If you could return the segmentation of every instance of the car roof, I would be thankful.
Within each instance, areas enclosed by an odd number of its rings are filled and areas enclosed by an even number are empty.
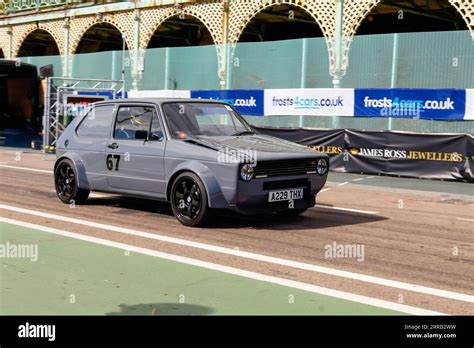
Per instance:
[[[130,103],[145,103],[162,104],[172,102],[202,102],[224,104],[228,104],[224,102],[217,100],[208,99],[188,98],[124,98],[122,99],[111,99],[94,103],[94,105],[101,105],[114,104],[119,103],[117,104]]]

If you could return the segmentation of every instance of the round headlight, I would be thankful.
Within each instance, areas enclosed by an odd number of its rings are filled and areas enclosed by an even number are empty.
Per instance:
[[[328,170],[328,161],[325,159],[319,159],[317,163],[316,170],[319,175],[325,175]]]
[[[249,181],[253,178],[254,174],[254,169],[252,165],[250,164],[246,164],[242,166],[240,174],[243,181]]]

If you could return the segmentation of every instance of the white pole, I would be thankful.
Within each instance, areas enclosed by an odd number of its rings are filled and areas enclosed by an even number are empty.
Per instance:
[[[342,50],[343,28],[344,2],[344,0],[336,0],[336,12],[335,35],[334,41],[335,45],[335,75],[333,81],[333,88],[341,88],[340,84],[342,77],[342,56],[343,52]],[[334,128],[339,128],[339,119],[335,118],[338,116],[333,116],[332,121],[333,119],[332,126]]]
[[[395,88],[397,84],[398,66],[398,62],[399,40],[399,34],[395,32],[393,42],[392,60],[391,79],[391,85],[390,83],[391,88]],[[388,124],[388,130],[392,130],[392,123],[393,119],[390,115],[389,117]]]
[[[300,88],[302,89],[306,88],[307,76],[307,39],[305,38],[303,39],[302,40],[302,50],[301,67],[301,71]],[[299,122],[299,126],[301,129],[304,125],[304,115],[300,115]]]
[[[121,61],[122,59],[121,66],[121,80],[124,81],[125,81],[125,60],[126,42],[126,37],[124,33],[122,36],[122,54]]]
[[[342,69],[342,42],[343,26],[344,4],[344,0],[336,0],[336,12],[335,35],[334,41],[335,47],[335,76],[333,80],[333,84],[334,88],[340,88],[340,81],[342,77],[341,75]]]
[[[167,90],[169,89],[169,52],[170,48],[166,46],[165,51],[165,71],[164,75],[165,82],[164,89]]]

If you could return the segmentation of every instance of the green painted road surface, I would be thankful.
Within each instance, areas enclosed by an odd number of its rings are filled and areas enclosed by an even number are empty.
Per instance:
[[[26,258],[0,257],[0,314],[37,314],[148,315],[271,315],[275,314],[290,315],[338,315],[349,314],[392,315],[401,313],[266,282],[132,252],[9,224],[1,222],[0,227],[0,245],[38,244],[38,260],[34,262]]]

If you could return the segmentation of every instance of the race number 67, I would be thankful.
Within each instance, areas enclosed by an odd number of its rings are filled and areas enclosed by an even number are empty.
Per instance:
[[[106,159],[106,163],[108,171],[109,170],[113,170],[114,168],[114,159],[115,161],[115,170],[118,171],[120,159],[120,155],[115,155],[109,154]]]

